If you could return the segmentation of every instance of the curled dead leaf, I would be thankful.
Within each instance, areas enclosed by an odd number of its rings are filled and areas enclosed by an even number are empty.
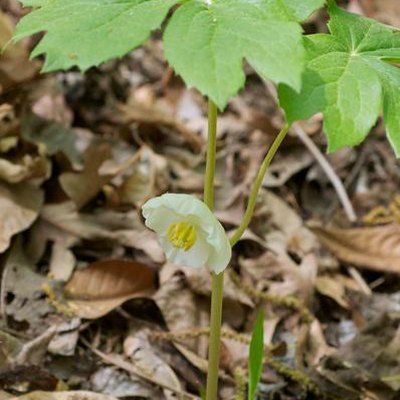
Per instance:
[[[107,160],[111,158],[111,149],[109,145],[105,143],[91,146],[85,153],[84,160],[84,169],[80,172],[67,172],[62,174],[59,178],[60,183],[63,189],[79,208],[83,207],[99,193],[104,185],[110,181],[112,177],[111,175],[101,175],[99,172],[101,165]]]
[[[382,226],[347,229],[335,228],[327,228],[315,225],[311,226],[312,231],[316,234],[323,245],[325,246],[341,260],[347,263],[353,264],[361,268],[366,268],[382,272],[400,274],[400,225],[396,224],[391,224]]]
[[[36,62],[29,61],[29,52],[26,43],[21,42],[8,44],[13,35],[14,27],[11,18],[3,12],[0,12],[0,48],[5,49],[2,52],[0,62],[0,77],[1,81],[0,92],[3,89],[7,89],[17,83],[32,79],[38,71],[38,63]],[[3,47],[7,44],[9,45],[5,48]]]
[[[47,392],[37,391],[18,397],[18,399],[23,400],[118,400],[114,397],[102,394],[85,391],[56,392]],[[12,400],[16,400],[17,397],[10,399]]]
[[[94,319],[98,318],[106,314],[126,301],[130,299],[150,296],[154,289],[154,272],[147,266],[141,263],[135,261],[113,260],[93,262],[86,268],[75,271],[71,279],[65,287],[65,294],[68,300],[68,305],[73,312],[81,318]]]
[[[348,309],[349,305],[346,297],[345,288],[343,284],[340,280],[335,279],[335,277],[325,276],[321,276],[316,279],[316,283],[315,283],[317,291],[323,295],[331,298],[337,303],[344,308]]]
[[[138,213],[131,211],[127,213],[123,213],[102,209],[97,209],[90,213],[78,213],[75,205],[72,201],[56,204],[48,204],[43,207],[41,213],[41,218],[42,228],[40,234],[45,236],[50,231],[49,224],[57,231],[56,236],[62,236],[67,235],[72,237],[89,240],[106,240],[119,243],[124,246],[141,250],[145,252],[154,262],[161,262],[165,259],[164,254],[159,244],[155,233],[145,228],[141,222]],[[42,238],[40,243],[44,244]]]
[[[5,184],[0,184],[0,253],[4,252],[9,247],[10,241],[12,236],[28,228],[36,219],[43,202],[43,193],[40,189],[28,184],[9,185]]]

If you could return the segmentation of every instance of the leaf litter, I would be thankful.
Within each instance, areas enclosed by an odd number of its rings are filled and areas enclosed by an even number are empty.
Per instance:
[[[167,70],[156,35],[141,49],[122,59],[108,63],[82,76],[74,72],[38,76],[40,61],[28,61],[31,40],[10,46],[0,60],[0,236],[1,267],[0,320],[0,398],[35,400],[114,400],[118,398],[141,398],[148,399],[199,398],[205,383],[210,292],[210,281],[207,271],[182,268],[166,263],[156,237],[144,227],[139,208],[149,198],[167,191],[185,191],[201,196],[206,126],[206,102],[194,91],[185,89],[181,81]],[[226,277],[225,288],[220,399],[243,399],[243,382],[247,382],[247,361],[250,333],[259,307],[265,307],[265,361],[258,391],[260,398],[290,399],[396,399],[400,396],[399,329],[399,222],[396,198],[400,168],[383,139],[384,130],[379,123],[363,147],[328,157],[335,172],[345,183],[360,220],[350,225],[335,199],[335,194],[316,160],[295,136],[289,137],[266,179],[257,203],[256,216],[235,250],[230,273]],[[261,80],[247,67],[249,85],[220,118],[216,188],[217,214],[229,232],[238,224],[257,166],[281,124],[280,114]],[[359,0],[349,4],[363,14],[400,26],[395,16],[396,1]],[[8,41],[22,10],[15,1],[0,4],[0,46]],[[325,146],[318,117],[303,127],[319,147]],[[315,33],[322,28],[322,15],[314,15],[304,26]]]

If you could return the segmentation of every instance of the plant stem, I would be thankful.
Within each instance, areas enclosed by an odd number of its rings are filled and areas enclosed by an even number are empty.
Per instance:
[[[219,365],[220,352],[221,332],[222,313],[223,295],[223,289],[224,273],[222,272],[219,274],[212,273],[212,288],[211,307],[210,328],[209,347],[208,366],[206,400],[217,400],[218,385]]]
[[[258,193],[261,187],[264,180],[265,175],[271,162],[277,151],[289,131],[290,125],[286,124],[279,133],[272,144],[267,153],[264,159],[251,190],[246,210],[243,218],[239,226],[230,239],[231,246],[233,247],[240,239],[247,228],[250,222],[253,215]]]
[[[214,206],[214,181],[216,158],[216,146],[217,116],[218,112],[217,107],[211,100],[209,100],[208,107],[208,128],[207,151],[207,155],[205,176],[204,191],[204,202],[213,212]]]
[[[223,272],[219,274],[212,273],[212,285],[211,306],[210,329],[207,384],[206,393],[206,400],[217,400],[220,347],[222,312],[223,288],[223,281],[224,277]],[[218,110],[215,104],[209,99],[208,112],[208,131],[207,154],[207,159],[205,176],[204,195],[204,202],[212,211],[214,208],[214,181],[216,157],[216,141],[217,119]]]

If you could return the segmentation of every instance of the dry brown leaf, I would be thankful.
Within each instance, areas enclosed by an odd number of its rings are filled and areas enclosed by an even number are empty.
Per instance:
[[[46,119],[38,115],[31,113],[24,115],[21,121],[21,136],[26,141],[35,144],[38,148],[41,154],[52,156],[60,152],[64,153],[69,160],[75,165],[81,165],[81,155],[76,146],[78,136],[74,129],[68,128],[68,121],[61,123],[56,121],[69,118],[62,115],[68,112],[62,105],[58,107],[47,105],[46,111],[51,111],[61,109],[61,112],[51,112],[50,115],[46,115]],[[39,110],[42,114],[45,111]]]
[[[0,400],[8,400],[12,399],[13,396],[0,389]]]
[[[367,16],[377,19],[380,21],[393,26],[400,27],[400,2],[397,0],[378,0],[380,1],[372,0],[360,0],[360,3]]]
[[[102,394],[85,391],[56,392],[47,392],[37,391],[21,396],[12,398],[11,400],[73,400],[118,400],[114,397]]]
[[[90,240],[105,240],[118,243],[124,246],[141,250],[147,254],[152,260],[159,263],[164,261],[165,257],[155,233],[145,228],[140,219],[139,215],[134,211],[124,213],[103,209],[97,209],[92,213],[78,213],[74,202],[65,202],[58,204],[48,204],[43,207],[40,220],[41,228],[37,230],[37,234],[35,240],[43,246],[46,237],[50,231],[52,236],[58,237],[66,235],[69,236],[68,242],[70,243],[70,238],[78,238]],[[50,225],[54,228],[50,230]]]
[[[154,272],[147,266],[135,261],[112,260],[93,262],[89,267],[75,271],[71,279],[65,287],[65,293],[68,300],[68,305],[76,315],[83,318],[92,319],[98,318],[106,314],[129,299],[144,297],[151,295],[154,289]]]
[[[111,366],[100,367],[90,378],[90,381],[93,391],[103,393],[124,399],[138,398],[147,400],[156,399],[161,395],[158,387],[151,383],[134,374],[127,374],[126,372]]]
[[[361,268],[372,269],[381,272],[400,274],[400,225],[396,224],[391,224],[382,226],[347,229],[335,228],[326,228],[319,226],[312,226],[311,229],[325,246],[341,260],[347,263],[353,264]]]
[[[36,329],[36,332],[42,332],[46,325],[43,320],[43,316],[47,315],[51,311],[51,307],[42,295],[42,288],[46,281],[45,277],[37,273],[31,259],[26,256],[22,247],[21,240],[17,239],[11,248],[3,272],[2,292],[5,297],[11,296],[7,303],[1,304],[3,315],[11,316],[16,321],[23,321],[29,323],[31,329]]]
[[[345,288],[342,282],[338,281],[335,277],[323,276],[319,276],[321,277],[317,277],[315,285],[318,292],[325,296],[326,296],[332,299],[337,303],[344,308],[348,309],[349,305],[346,297]]]
[[[148,105],[131,97],[128,105],[121,105],[120,109],[121,109],[124,121],[127,125],[133,122],[149,124],[153,124],[158,126],[162,126],[172,131],[172,133],[178,133],[184,141],[190,145],[194,150],[199,151],[202,147],[203,142],[202,142],[201,137],[192,131],[176,118],[167,113],[164,112],[154,105]]]
[[[29,62],[29,54],[27,46],[22,42],[9,44],[5,50],[1,55],[0,60],[0,93],[14,84],[33,78],[38,71],[38,62]],[[13,25],[9,17],[4,13],[0,11],[0,48],[6,45],[12,37],[14,29]]]
[[[296,357],[299,365],[304,365],[313,366],[318,364],[324,357],[333,353],[335,348],[329,346],[326,341],[321,324],[316,318],[311,324],[303,326],[299,332],[297,337],[296,350]]]
[[[13,361],[19,353],[21,351],[22,345],[21,341],[10,334],[1,330],[0,331],[0,352],[1,356],[0,361],[0,369],[4,369],[8,367]],[[1,395],[0,398],[1,400]]]
[[[36,219],[43,202],[43,194],[41,190],[31,185],[25,183],[11,186],[6,184],[0,184],[0,253],[4,252],[9,247],[10,241],[12,236],[28,228]]]
[[[51,167],[49,161],[45,157],[39,156],[33,156],[26,154],[18,160],[11,161],[4,158],[0,159],[0,179],[12,184],[36,178],[40,178],[45,179],[49,177]]]
[[[262,190],[260,194],[260,209],[257,216],[260,219],[265,217],[266,225],[261,227],[269,248],[278,253],[286,253],[288,249],[302,257],[318,247],[318,243],[315,237],[309,229],[305,226],[303,221],[296,211],[278,196],[267,190]]]
[[[169,178],[168,173],[168,164],[166,158],[157,154],[147,146],[143,146],[139,152],[137,159],[133,166],[134,167],[132,172],[123,182],[121,186],[116,189],[119,198],[122,203],[140,206],[144,201],[161,193],[168,189],[168,182]]]
[[[167,325],[170,331],[181,331],[195,327],[199,325],[199,308],[196,302],[196,296],[188,287],[184,279],[178,275],[173,275],[171,278],[163,282],[158,290],[154,295],[153,298],[163,315]],[[189,343],[193,344],[193,341],[188,341]],[[193,346],[189,347],[193,350]]]
[[[290,147],[282,150],[277,158],[268,169],[268,172],[264,180],[264,187],[278,187],[283,185],[294,175],[311,165],[314,160],[312,155],[302,146]]]
[[[156,348],[153,348],[149,340],[148,336],[151,331],[147,328],[133,323],[129,334],[124,343],[124,354],[131,359],[135,366],[146,373],[153,382],[157,382],[162,387],[168,387],[173,389],[177,392],[181,392],[183,390],[180,382],[172,368],[161,358],[159,353]],[[164,394],[166,399],[176,398],[171,396],[169,389],[164,389]]]
[[[69,197],[73,200],[79,209],[85,205],[99,193],[105,184],[111,180],[112,175],[101,175],[99,172],[101,165],[107,160],[111,158],[111,147],[107,144],[104,143],[91,146],[85,153],[84,160],[84,168],[82,172],[66,172],[59,177],[60,184]]]

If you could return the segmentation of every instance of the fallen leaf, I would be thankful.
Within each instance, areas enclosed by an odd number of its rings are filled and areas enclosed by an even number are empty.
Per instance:
[[[27,183],[15,185],[0,184],[0,253],[4,252],[9,247],[10,241],[12,236],[30,227],[37,217],[43,202],[43,192],[39,189]]]
[[[67,128],[62,124],[58,122],[47,120],[38,116],[33,113],[31,113],[21,119],[21,134],[22,138],[29,142],[33,143],[44,148],[44,152],[49,155],[54,155],[58,152],[63,152],[73,164],[80,164],[81,157],[76,147],[77,136],[74,130],[70,128]]]
[[[22,157],[15,160],[9,160],[5,158],[0,158],[0,179],[12,184],[18,183],[36,178],[40,178],[45,179],[49,177],[50,169],[50,163],[44,156],[33,156],[26,154]]]
[[[102,394],[85,391],[56,392],[47,392],[37,391],[21,396],[12,398],[11,400],[73,400],[117,400],[117,398],[110,396]]]
[[[296,358],[299,365],[308,366],[312,366],[316,365],[326,356],[332,354],[335,350],[334,348],[329,346],[326,342],[321,324],[316,318],[311,324],[303,326],[298,335],[296,346]]]
[[[33,365],[20,365],[4,370],[0,370],[0,386],[11,392],[20,392],[22,387],[24,392],[31,392],[39,390],[50,391],[55,390],[60,381],[55,376],[45,369],[39,366]],[[12,399],[16,399],[14,396]]]
[[[365,14],[369,17],[377,19],[381,22],[398,27],[400,27],[400,3],[396,0],[381,0],[377,1],[371,0],[360,0],[361,7],[365,10]]]
[[[160,394],[158,388],[151,384],[150,384],[143,379],[133,374],[128,375],[128,374],[112,367],[102,367],[93,374],[90,379],[92,387],[94,391],[120,398],[133,398],[156,399]]]
[[[182,387],[180,382],[172,368],[162,359],[150,343],[148,336],[150,330],[147,328],[136,324],[132,324],[130,332],[124,343],[124,354],[131,359],[135,366],[149,375],[153,382],[157,382],[160,386],[174,389],[178,392],[182,392]],[[163,389],[164,393],[167,399],[173,398],[170,397],[167,389]]]
[[[13,396],[0,389],[0,400],[10,400]]]
[[[82,172],[67,172],[60,175],[59,180],[62,187],[65,192],[75,203],[79,209],[85,205],[99,193],[105,184],[111,180],[112,175],[101,175],[99,172],[101,165],[107,160],[111,158],[111,149],[109,145],[105,143],[100,144],[95,144],[89,147],[84,156],[84,168]]]
[[[163,316],[170,331],[177,332],[193,328],[199,326],[199,316],[200,310],[196,301],[197,300],[195,295],[188,287],[184,279],[181,275],[177,274],[171,277],[166,281],[163,282],[157,292],[154,294],[153,299],[161,311]],[[183,342],[192,350],[195,348],[195,340],[188,339]]]
[[[208,270],[204,268],[197,269],[188,267],[181,267],[171,264],[166,264],[163,269],[161,279],[168,279],[168,277],[180,272],[184,274],[188,285],[192,292],[204,296],[211,297],[211,277]],[[252,307],[255,306],[251,298],[233,282],[230,275],[226,274],[224,281],[224,300],[228,301],[237,302],[244,305]]]
[[[76,347],[79,337],[79,329],[81,325],[81,320],[78,318],[73,318],[68,321],[59,324],[56,328],[55,334],[48,346],[48,351],[53,354],[68,356],[74,356]]]
[[[20,351],[22,346],[22,342],[18,339],[4,331],[0,330],[0,369],[2,370],[9,366],[13,361]]]
[[[50,231],[48,225],[52,226],[53,235],[60,237],[67,234],[73,237],[90,240],[106,240],[118,243],[124,246],[141,250],[147,254],[152,260],[159,263],[164,261],[165,257],[155,233],[145,228],[140,219],[139,215],[134,211],[123,213],[102,209],[97,209],[90,213],[78,213],[76,206],[73,202],[65,202],[65,203],[45,205],[42,209],[39,222],[42,226],[38,233],[37,241],[43,244],[46,239],[46,233]]]
[[[49,268],[49,277],[52,279],[65,282],[69,280],[72,274],[76,264],[76,260],[74,255],[72,251],[68,248],[68,245],[64,242],[59,241],[55,241],[52,248],[50,263]]]
[[[400,374],[400,365],[399,360],[400,350],[399,317],[385,314],[372,321],[349,342],[327,356],[322,358],[317,368],[318,374],[323,377],[325,382],[321,382],[317,375],[317,382],[324,388],[327,381],[335,385],[336,392],[341,398],[352,399],[359,399],[359,393],[365,389],[377,396],[372,398],[394,400],[398,399],[400,384],[394,380],[390,380],[390,377],[394,377]],[[345,391],[346,395],[341,394]]]
[[[258,221],[265,217],[265,223],[259,227],[263,232],[269,248],[278,253],[286,253],[288,250],[296,253],[301,257],[318,248],[318,243],[312,232],[305,226],[303,221],[296,211],[279,197],[271,192],[263,189],[260,193],[260,208],[257,213]]]
[[[263,183],[264,187],[278,187],[283,185],[294,175],[311,165],[314,160],[312,155],[303,147],[290,147],[281,151],[279,155],[269,168]]]
[[[154,289],[154,272],[147,266],[135,261],[111,260],[99,261],[90,264],[87,268],[76,270],[71,279],[65,287],[65,294],[68,300],[67,304],[76,315],[82,318],[91,319],[96,319],[106,314],[126,301],[130,299],[150,296]]]
[[[5,89],[7,89],[17,83],[32,79],[38,71],[38,62],[29,62],[29,52],[27,46],[22,42],[18,42],[16,43],[10,43],[1,54],[0,61],[0,93]],[[8,15],[0,11],[0,48],[2,49],[9,42],[13,35],[14,27]]]
[[[27,321],[30,325],[31,329],[35,328],[37,332],[43,332],[43,326],[46,327],[43,323],[42,317],[51,312],[51,307],[42,296],[43,292],[42,288],[46,281],[45,277],[35,272],[33,264],[23,251],[20,241],[18,239],[12,247],[4,268],[4,281],[3,285],[5,296],[10,295],[12,300],[5,305],[5,314],[12,316],[15,321]]]
[[[140,206],[148,199],[166,191],[168,187],[168,182],[169,178],[168,173],[168,164],[166,159],[152,151],[149,147],[143,146],[141,149],[136,161],[133,166],[133,170],[131,174],[126,177],[121,185],[115,190],[120,200],[123,204],[130,204]]]
[[[321,277],[317,277],[315,285],[318,292],[332,299],[341,306],[346,309],[348,309],[349,305],[346,297],[345,288],[343,284],[339,281],[334,278],[336,277],[323,276],[319,276]]]
[[[176,134],[177,133],[180,135],[182,140],[190,145],[192,149],[198,151],[201,149],[203,142],[200,136],[188,128],[176,118],[167,113],[164,112],[154,105],[148,105],[131,97],[128,105],[121,105],[120,109],[123,115],[124,122],[127,124],[134,122],[145,124],[153,124],[157,126],[162,126]]]
[[[323,245],[341,260],[347,263],[356,265],[361,268],[365,268],[375,270],[380,272],[400,274],[400,225],[396,224],[390,224],[382,226],[347,229],[335,228],[327,228],[315,225],[311,226],[312,231],[316,234]]]

